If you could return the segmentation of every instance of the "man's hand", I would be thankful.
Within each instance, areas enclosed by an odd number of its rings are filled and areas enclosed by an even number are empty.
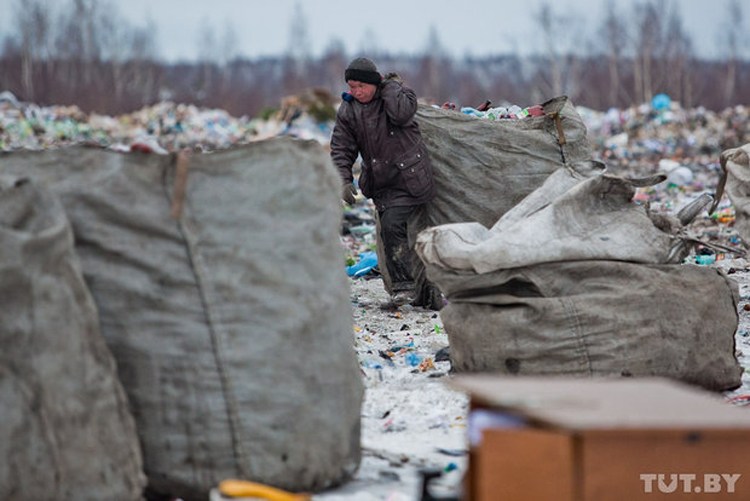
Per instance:
[[[355,197],[357,193],[357,191],[353,184],[344,184],[342,188],[342,198],[346,203],[350,205],[354,205],[356,201]]]

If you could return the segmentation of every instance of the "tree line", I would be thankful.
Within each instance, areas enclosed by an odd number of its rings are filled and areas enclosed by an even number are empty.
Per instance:
[[[302,93],[313,86],[334,95],[344,89],[343,72],[352,55],[341,41],[333,41],[320,57],[311,57],[305,47],[306,18],[298,4],[291,20],[290,48],[281,56],[251,59],[232,56],[237,39],[229,27],[221,37],[208,27],[199,33],[202,50],[196,63],[170,63],[159,60],[154,23],[139,28],[126,22],[112,3],[104,0],[68,0],[58,12],[51,9],[48,0],[16,0],[13,15],[15,30],[3,39],[0,57],[0,90],[9,90],[22,100],[42,104],[74,104],[88,112],[119,114],[166,100],[228,110],[233,115],[255,116],[279,105],[283,97]],[[543,50],[529,57],[503,53],[495,56],[454,58],[448,55],[436,29],[431,28],[424,52],[410,55],[389,54],[375,49],[369,54],[383,70],[398,72],[423,100],[439,104],[450,101],[462,106],[475,106],[488,99],[496,104],[509,103],[528,106],[565,93],[577,104],[602,110],[615,106],[622,108],[647,102],[657,93],[666,93],[685,107],[703,106],[715,110],[750,101],[750,62],[740,57],[745,35],[740,0],[728,1],[726,21],[721,30],[722,58],[709,60],[697,57],[676,3],[668,0],[646,0],[620,11],[611,0],[594,36],[586,41],[574,27],[575,20],[554,11],[550,3],[542,3],[534,16]]]

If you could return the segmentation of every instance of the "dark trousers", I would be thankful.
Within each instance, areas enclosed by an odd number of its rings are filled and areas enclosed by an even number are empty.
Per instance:
[[[383,246],[386,267],[391,280],[393,292],[405,291],[414,289],[414,283],[412,275],[412,253],[408,244],[407,221],[416,206],[398,206],[379,211],[380,235]]]

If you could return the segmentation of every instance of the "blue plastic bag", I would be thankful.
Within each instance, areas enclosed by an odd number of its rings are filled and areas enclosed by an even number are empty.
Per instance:
[[[353,278],[358,278],[368,274],[378,265],[377,253],[371,251],[362,253],[359,256],[359,260],[357,263],[346,268],[347,275]]]

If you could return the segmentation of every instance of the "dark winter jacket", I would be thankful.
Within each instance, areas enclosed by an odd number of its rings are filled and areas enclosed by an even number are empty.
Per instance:
[[[417,108],[417,99],[413,90],[394,80],[385,80],[369,103],[362,104],[346,93],[338,111],[331,141],[331,156],[345,184],[353,181],[352,167],[359,153],[362,159],[362,170],[359,180],[359,186],[365,197],[372,198],[379,212],[389,207],[423,204],[435,195],[435,186],[432,166],[417,123],[414,119]]]

